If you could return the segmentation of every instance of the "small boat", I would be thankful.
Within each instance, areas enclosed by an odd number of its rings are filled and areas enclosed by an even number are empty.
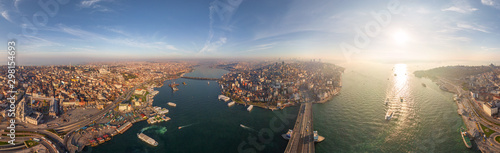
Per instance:
[[[289,140],[291,137],[293,133],[293,130],[289,129],[287,133],[286,134],[282,134],[282,136],[285,140]]]
[[[325,137],[318,135],[318,132],[317,131],[313,131],[314,141],[316,143],[322,142],[325,138]]]
[[[210,83],[208,80],[207,82],[208,86]]]
[[[177,128],[179,129],[183,128],[181,127],[181,126]]]
[[[389,101],[389,98],[386,98],[385,105],[387,105]]]
[[[425,87],[426,87],[426,84],[422,83],[422,86]]]
[[[186,85],[186,83],[184,82],[181,84]]]
[[[390,120],[392,118],[393,114],[393,112],[392,111],[388,111],[386,114],[385,118],[386,120]]]
[[[247,108],[247,112],[248,110],[249,112],[253,109],[253,105],[251,105]]]
[[[405,100],[401,97],[400,96],[400,101],[403,102]]]
[[[228,102],[228,107],[230,107],[234,105],[236,103],[233,101],[229,103]]]
[[[460,131],[463,141],[467,148],[471,148],[472,146],[470,139],[467,134],[466,130],[465,130],[462,128],[460,128]]]
[[[172,102],[169,102],[167,103],[169,106],[176,107],[176,104]]]

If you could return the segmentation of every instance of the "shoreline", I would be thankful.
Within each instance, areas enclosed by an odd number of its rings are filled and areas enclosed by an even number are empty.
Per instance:
[[[193,72],[195,68],[191,68],[188,72],[184,72],[179,74],[180,75],[172,76],[165,76],[160,82],[159,80],[159,85],[155,85],[154,82],[151,85],[154,91],[158,91],[154,89],[156,88],[160,88],[164,86],[165,85],[165,81],[178,79],[182,77],[184,74]],[[130,126],[124,131],[122,132],[118,132],[116,127],[115,131],[111,133],[110,132],[111,137],[122,134],[124,133],[136,123],[144,121],[146,121],[150,118],[149,115],[150,114],[144,114],[149,117],[145,118],[142,117],[138,120],[125,120],[129,122],[130,122]],[[147,102],[147,106],[146,106],[142,108],[153,109],[154,96],[155,98],[159,93],[159,90],[158,93],[152,96],[149,98],[150,100],[151,101]],[[105,143],[98,143],[97,145],[93,146],[91,145],[93,144],[87,143],[89,144],[85,144],[81,149],[78,149],[79,152],[83,151],[84,148],[87,147],[95,147]],[[118,126],[119,125],[120,127],[126,124],[128,122],[124,122],[124,123],[120,125],[120,124],[114,126]],[[134,91],[129,91],[132,92]]]

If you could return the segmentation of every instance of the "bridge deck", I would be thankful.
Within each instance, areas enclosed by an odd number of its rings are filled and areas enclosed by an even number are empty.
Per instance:
[[[313,132],[312,103],[303,103],[300,107],[296,122],[293,131],[293,133],[290,139],[286,148],[285,153],[314,153],[314,141]]]

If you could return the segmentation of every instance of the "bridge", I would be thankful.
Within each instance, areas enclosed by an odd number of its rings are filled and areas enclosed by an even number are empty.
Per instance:
[[[289,141],[285,150],[285,153],[314,153],[315,151],[314,143],[313,124],[312,102],[308,102],[306,103],[302,103],[301,105],[293,131],[293,133]]]
[[[198,77],[192,77],[182,76],[181,78],[189,79],[198,80],[221,80],[218,78],[212,78]]]

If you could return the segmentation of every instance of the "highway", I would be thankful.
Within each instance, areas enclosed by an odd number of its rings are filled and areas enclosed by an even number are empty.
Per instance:
[[[312,104],[313,103],[310,102],[306,103],[302,103],[300,106],[299,112],[297,118],[293,131],[293,133],[291,137],[285,150],[285,153],[314,153],[315,149],[314,147],[313,126],[313,121]]]

